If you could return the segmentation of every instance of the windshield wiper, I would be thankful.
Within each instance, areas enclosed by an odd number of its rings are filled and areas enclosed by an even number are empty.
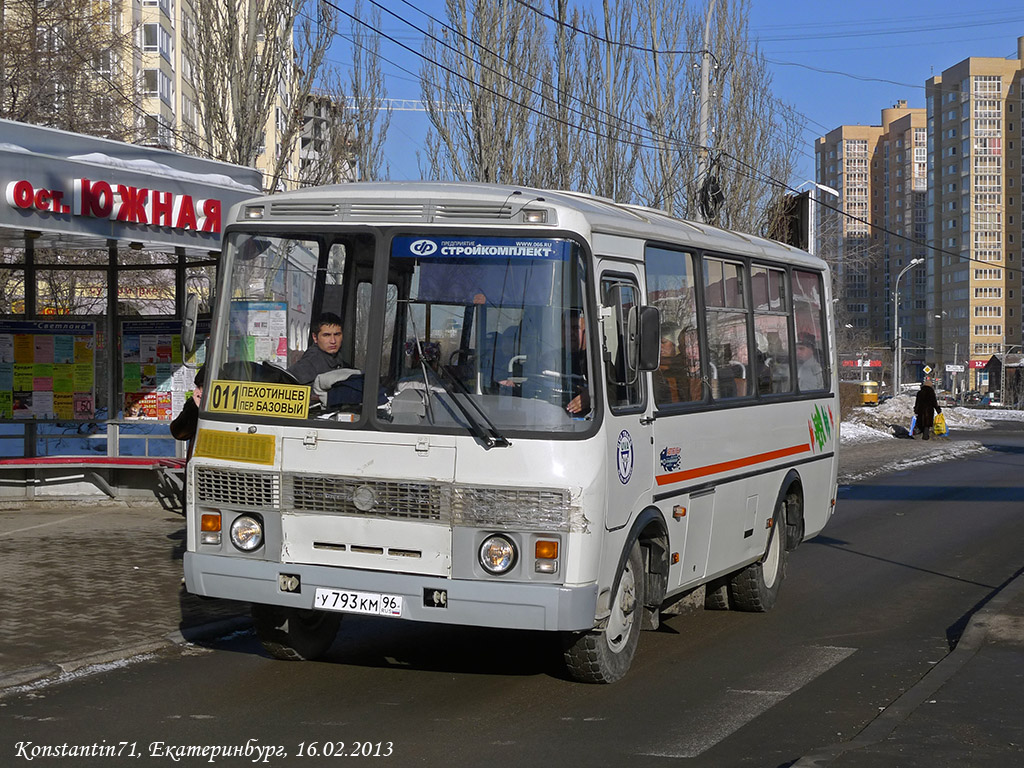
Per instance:
[[[461,391],[459,393],[449,387],[444,378],[437,376],[438,381],[469,423],[472,433],[484,443],[486,449],[497,447],[510,447],[511,443],[498,429],[483,410],[470,395],[471,394],[463,384],[441,364],[439,367],[442,374]],[[479,416],[476,416],[464,405],[458,395],[464,394]]]

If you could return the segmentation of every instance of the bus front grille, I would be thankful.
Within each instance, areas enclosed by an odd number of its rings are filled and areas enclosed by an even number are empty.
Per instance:
[[[276,473],[235,471],[208,467],[201,467],[196,470],[195,477],[197,502],[204,505],[270,509],[280,508],[280,478]]]
[[[372,480],[300,474],[285,474],[283,501],[284,509],[298,512],[351,515],[372,518],[387,518],[449,523],[451,518],[451,493],[448,485],[400,481]]]
[[[453,524],[474,527],[514,529],[528,528],[533,530],[556,531],[568,531],[574,518],[569,491],[554,489],[511,488],[472,486],[456,486],[453,499]]]

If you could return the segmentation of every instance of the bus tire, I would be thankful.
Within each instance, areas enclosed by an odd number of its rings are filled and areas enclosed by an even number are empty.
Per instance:
[[[707,583],[705,587],[705,597],[704,606],[705,610],[730,610],[729,593],[729,577],[720,577]]]
[[[776,510],[766,552],[760,560],[745,567],[731,576],[729,582],[729,595],[731,607],[736,610],[751,612],[766,612],[774,606],[782,582],[785,576],[788,551],[786,544],[786,523],[784,513],[784,508],[781,504]]]
[[[567,669],[573,678],[581,682],[594,683],[611,683],[620,679],[627,673],[637,648],[643,618],[645,577],[643,569],[643,561],[639,544],[634,542],[620,576],[607,625],[604,629],[580,633],[565,633],[564,659]]]
[[[251,613],[256,634],[264,648],[273,658],[290,661],[314,660],[323,656],[333,644],[339,628],[341,619],[340,615],[322,611],[297,609],[271,605],[253,604]]]

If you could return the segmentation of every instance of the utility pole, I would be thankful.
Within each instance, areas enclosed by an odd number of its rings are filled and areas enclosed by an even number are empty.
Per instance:
[[[957,379],[958,373],[955,369],[952,377],[953,381],[952,393],[955,401],[957,394]],[[954,341],[954,363],[959,366],[958,351],[958,341]]]
[[[924,262],[924,258],[914,258],[898,275],[894,284],[894,314],[893,312],[895,331],[895,362],[893,376],[894,387],[893,396],[900,394],[901,381],[902,375],[901,369],[902,365],[902,334],[898,316],[899,312],[899,281],[910,270]]]
[[[710,165],[708,136],[709,126],[710,73],[711,69],[710,37],[712,16],[717,0],[709,0],[706,15],[701,54],[701,71],[698,138],[698,195],[702,195],[708,180]],[[705,221],[705,217],[699,204],[696,208],[697,221]]]

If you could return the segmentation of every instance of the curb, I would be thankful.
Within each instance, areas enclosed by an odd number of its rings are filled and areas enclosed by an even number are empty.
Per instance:
[[[0,699],[18,688],[51,679],[55,680],[92,666],[116,663],[141,655],[150,654],[169,647],[185,645],[205,640],[215,639],[234,632],[251,627],[251,619],[245,615],[212,621],[201,625],[179,629],[165,635],[162,639],[143,642],[121,648],[99,652],[64,662],[43,664],[24,668],[0,675]]]
[[[980,609],[972,616],[955,648],[913,686],[900,696],[850,741],[827,746],[790,764],[792,768],[815,768],[828,765],[847,752],[875,745],[887,738],[923,703],[928,700],[975,656],[985,642],[989,627],[1007,605],[1024,593],[1024,569],[1021,569]]]

